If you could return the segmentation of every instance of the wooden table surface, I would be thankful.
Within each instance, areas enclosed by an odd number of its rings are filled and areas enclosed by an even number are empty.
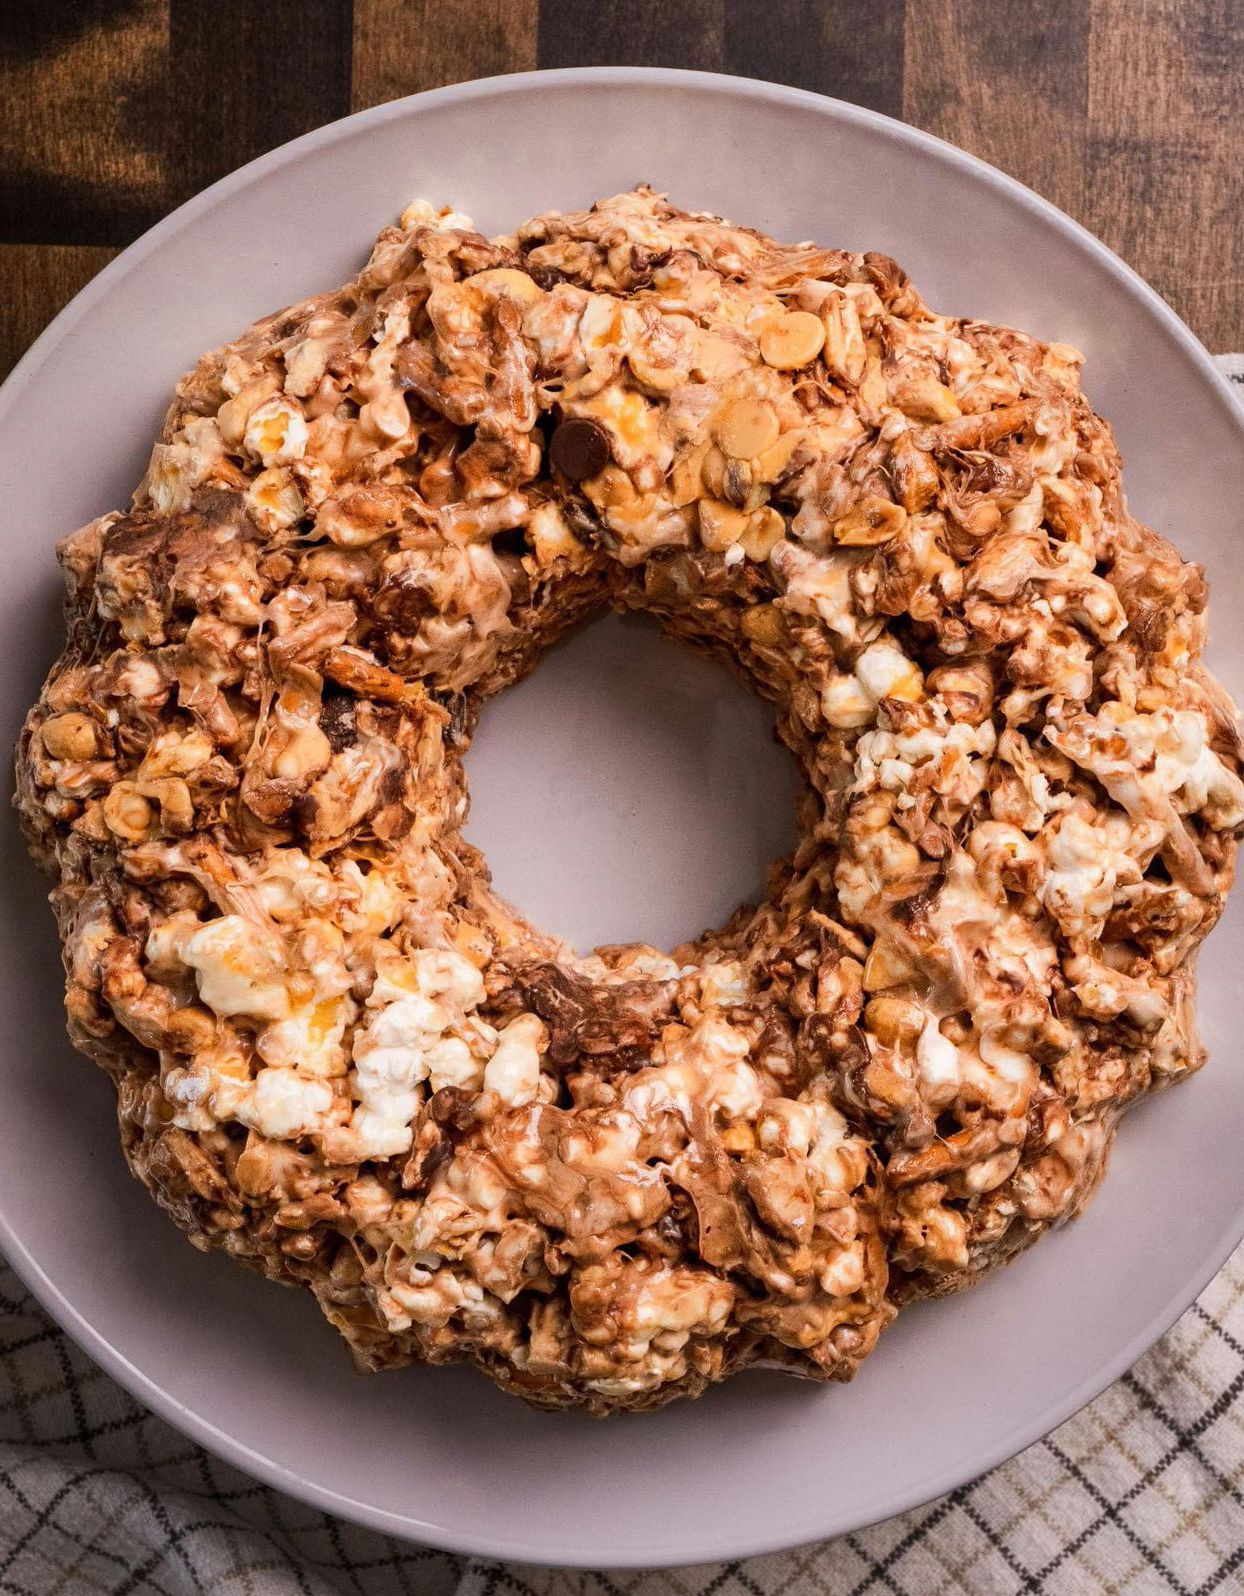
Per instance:
[[[1240,0],[5,0],[0,7],[0,372],[7,369],[61,304],[136,235],[221,174],[310,128],[372,104],[448,82],[508,71],[588,64],[661,64],[734,73],[799,85],[899,116],[990,160],[1077,217],[1135,266],[1215,351],[1244,346],[1244,3]]]

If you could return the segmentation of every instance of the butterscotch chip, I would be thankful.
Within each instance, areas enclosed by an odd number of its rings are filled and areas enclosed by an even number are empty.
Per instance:
[[[732,402],[717,418],[712,429],[715,440],[726,455],[741,460],[750,460],[763,453],[776,443],[780,432],[779,418],[772,406],[758,398],[741,398]]]
[[[760,352],[766,364],[781,370],[795,370],[810,364],[820,353],[825,341],[825,328],[820,318],[809,312],[796,310],[787,313],[764,328],[759,339]]]
[[[628,363],[634,375],[646,388],[662,393],[669,393],[688,380],[694,347],[696,325],[687,317],[662,315],[628,351]]]

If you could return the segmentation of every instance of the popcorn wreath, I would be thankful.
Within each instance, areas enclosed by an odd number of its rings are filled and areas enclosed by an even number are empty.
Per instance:
[[[26,724],[18,754],[18,805],[34,853],[55,875],[71,1037],[112,1074],[129,1163],[191,1240],[311,1290],[364,1369],[467,1359],[531,1402],[601,1411],[655,1406],[757,1362],[816,1378],[849,1378],[903,1301],[962,1287],[1080,1210],[1101,1174],[1122,1108],[1202,1062],[1193,1019],[1193,952],[1222,909],[1244,811],[1233,706],[1200,666],[1206,592],[1201,572],[1125,511],[1113,436],[1080,395],[1077,351],[988,324],[933,315],[889,258],[778,242],[638,189],[575,215],[548,214],[490,242],[464,217],[417,202],[348,286],[267,318],[183,378],[134,504],[63,540],[69,640]],[[500,901],[461,829],[468,806],[462,760],[484,700],[531,668],[553,642],[604,605],[644,611],[672,635],[723,659],[767,699],[804,775],[798,848],[773,868],[768,899],[670,954],[637,943],[578,955]]]

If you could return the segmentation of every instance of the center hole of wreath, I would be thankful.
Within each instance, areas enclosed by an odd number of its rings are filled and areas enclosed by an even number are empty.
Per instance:
[[[797,773],[793,757],[773,737],[773,708],[750,693],[721,666],[666,638],[647,619],[608,615],[549,652],[531,676],[486,705],[466,766],[473,805],[465,835],[486,854],[496,890],[538,926],[570,941],[581,952],[603,944],[638,941],[667,949],[725,921],[740,903],[761,901],[770,862],[794,847]]]

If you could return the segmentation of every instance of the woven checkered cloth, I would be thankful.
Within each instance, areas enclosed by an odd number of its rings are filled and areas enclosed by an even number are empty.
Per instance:
[[[1244,1252],[1243,1246],[1174,1329],[1093,1404],[1010,1462],[932,1504],[835,1541],[749,1561],[663,1571],[576,1573],[461,1558],[412,1546],[340,1521],[264,1487],[189,1442],[120,1389],[57,1329],[0,1261],[0,1592],[5,1596],[194,1596],[748,1596],[1008,1596],[1030,1591],[1055,1596],[1168,1596],[1244,1591]],[[1244,398],[1244,355],[1220,357],[1223,373]]]

